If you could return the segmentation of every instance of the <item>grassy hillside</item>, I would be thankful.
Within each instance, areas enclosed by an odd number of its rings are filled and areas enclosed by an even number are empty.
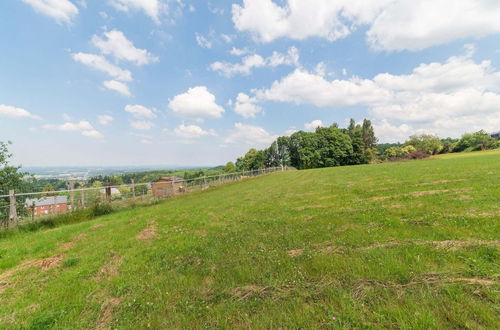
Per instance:
[[[86,222],[33,233],[22,233],[0,240],[0,328],[235,328],[330,327],[357,328],[499,328],[500,151],[445,156],[421,161],[279,173],[168,200],[158,205],[124,211]]]

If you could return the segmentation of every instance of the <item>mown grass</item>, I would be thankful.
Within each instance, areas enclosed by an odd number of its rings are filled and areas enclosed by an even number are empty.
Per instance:
[[[499,328],[499,290],[500,151],[441,156],[419,161],[280,173],[170,199],[158,205],[121,211],[92,220],[35,232],[18,233],[0,240],[0,327],[5,328],[375,328]]]

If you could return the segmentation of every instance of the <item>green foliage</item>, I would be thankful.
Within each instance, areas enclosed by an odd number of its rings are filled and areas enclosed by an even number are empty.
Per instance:
[[[418,150],[412,145],[405,145],[407,146],[399,147],[391,147],[387,149],[384,153],[385,158],[388,159],[404,158]]]
[[[417,135],[410,136],[409,140],[405,141],[405,145],[412,145],[418,150],[422,151],[430,155],[435,155],[441,152],[443,146],[441,141],[438,136],[427,134],[423,134]]]
[[[237,171],[236,165],[232,162],[228,162],[223,168],[224,173],[233,173]]]
[[[483,130],[473,133],[468,133],[464,134],[461,138],[456,144],[453,151],[457,152],[466,151],[474,151],[492,149],[498,148],[499,146],[498,142],[494,139],[487,133]]]
[[[96,217],[104,215],[110,214],[114,211],[113,210],[112,206],[108,203],[100,203],[98,202],[89,209],[90,217]]]
[[[377,139],[371,122],[365,119],[362,125],[357,125],[353,119],[347,129],[340,129],[336,123],[328,127],[318,127],[315,132],[308,132],[300,131],[293,134],[289,137],[280,137],[266,149],[261,151],[254,149],[249,150],[243,157],[238,158],[236,165],[239,170],[252,170],[267,167],[292,166],[299,169],[305,169],[349,165],[366,164],[375,159]]]

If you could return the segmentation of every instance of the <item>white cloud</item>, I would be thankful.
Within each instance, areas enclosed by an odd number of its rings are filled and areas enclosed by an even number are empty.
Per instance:
[[[74,17],[78,15],[79,11],[77,7],[70,1],[66,0],[21,0],[25,3],[31,6],[34,10],[38,12],[54,19],[59,23],[71,23]]]
[[[230,52],[230,54],[237,56],[240,56],[248,54],[250,52],[247,48],[241,49],[240,49],[233,47]]]
[[[143,65],[159,61],[157,57],[153,55],[145,49],[139,49],[135,47],[131,41],[127,39],[123,32],[115,30],[104,33],[105,40],[95,34],[92,38],[92,42],[96,47],[100,49],[103,54],[115,56],[114,57],[119,60],[124,60],[132,62],[138,65]]]
[[[283,54],[278,52],[273,52],[272,56],[267,59],[266,61],[269,66],[274,67],[281,66],[279,65],[299,66],[299,57],[300,57],[298,49],[295,47],[291,47],[290,49],[289,47],[287,54]]]
[[[181,124],[173,130],[172,135],[182,139],[188,140],[195,139],[205,136],[210,135],[215,135],[215,132],[212,130],[207,131],[198,126],[194,125],[187,125]]]
[[[155,109],[150,109],[144,106],[140,105],[126,105],[124,110],[129,113],[131,113],[134,118],[142,119],[153,119],[157,117]]]
[[[237,97],[236,102],[234,109],[234,112],[246,118],[253,118],[262,111],[262,107],[257,105],[257,100],[248,96],[248,95],[243,93],[239,93]]]
[[[319,127],[324,127],[324,125],[322,121],[320,120],[313,120],[312,122],[306,123],[304,125],[304,129],[307,131],[314,131]]]
[[[387,141],[398,140],[406,133],[425,132],[437,134],[441,136],[458,136],[464,132],[482,129],[497,130],[500,123],[500,72],[492,66],[490,61],[475,62],[471,57],[473,53],[471,46],[467,46],[465,55],[452,57],[442,63],[421,64],[412,70],[411,74],[393,75],[388,73],[380,74],[371,79],[363,79],[357,78],[328,80],[320,74],[312,73],[299,69],[280,80],[273,83],[269,89],[254,90],[252,98],[254,104],[267,101],[286,102],[314,105],[320,107],[364,106],[377,124],[383,138]]]
[[[241,143],[253,146],[259,148],[267,146],[279,137],[268,132],[264,128],[256,126],[241,124],[243,123],[235,123],[234,128],[227,138],[224,141],[227,143]]]
[[[149,121],[141,120],[131,120],[130,123],[131,127],[137,130],[149,130],[155,126],[153,122]]]
[[[111,80],[109,81],[104,81],[103,84],[104,87],[110,90],[114,90],[122,95],[130,97],[132,95],[130,91],[128,86],[124,83],[115,80]]]
[[[208,49],[212,48],[212,42],[207,39],[207,38],[202,35],[198,33],[196,33],[196,40],[199,46],[203,48],[208,48]]]
[[[99,114],[98,119],[99,124],[103,125],[107,125],[115,119],[112,116],[108,115],[100,115]]]
[[[122,11],[127,12],[131,10],[138,10],[142,11],[152,19],[156,24],[160,24],[160,15],[165,9],[165,5],[159,0],[109,0],[109,2],[112,6],[118,10]]]
[[[297,48],[291,47],[286,54],[275,52],[269,57],[265,59],[261,56],[257,54],[249,55],[243,58],[241,63],[232,64],[232,63],[218,61],[211,64],[209,68],[213,71],[216,71],[227,77],[231,77],[238,74],[245,75],[249,75],[253,68],[268,67],[276,67],[282,65],[299,66],[299,52]],[[233,48],[232,53],[237,54],[242,54],[243,50],[238,50]]]
[[[470,37],[480,38],[487,35],[500,33],[500,2],[488,0],[456,0],[451,2],[447,0],[431,0],[409,1],[398,0],[386,7],[381,14],[374,21],[367,33],[367,40],[373,48],[385,50],[420,50],[432,46],[448,43],[452,41]]]
[[[205,86],[192,87],[185,93],[175,96],[169,103],[169,108],[176,113],[185,117],[194,119],[200,121],[204,118],[208,117],[213,118],[220,118],[225,111],[223,108],[216,103],[216,97],[211,93],[208,90]]]
[[[69,132],[79,132],[83,135],[88,137],[97,138],[102,137],[102,134],[98,131],[94,129],[90,122],[84,120],[77,122],[67,122],[60,125],[47,124],[43,126],[46,129],[48,129]]]
[[[500,33],[500,2],[489,0],[428,0],[413,1],[405,0],[380,0],[376,1],[356,0],[311,0],[307,1],[285,0],[281,6],[270,0],[244,0],[242,5],[234,4],[232,8],[232,19],[237,30],[250,32],[257,41],[269,42],[282,37],[300,40],[312,37],[319,37],[332,41],[349,36],[358,26],[368,26],[367,41],[372,48],[380,50],[418,50],[436,45],[445,44],[455,40],[471,37],[477,38]]]
[[[3,104],[0,104],[0,116],[3,116],[13,118],[29,118],[39,120],[41,119],[41,117],[37,115],[35,115],[26,110],[22,108],[7,105]]]
[[[97,55],[93,54],[83,53],[76,53],[71,55],[74,60],[92,68],[106,73],[117,80],[124,81],[132,81],[132,75],[130,71],[122,69],[119,67],[110,63],[102,56]]]
[[[266,100],[284,102],[292,102],[298,104],[312,104],[320,107],[353,105],[362,104],[376,104],[388,100],[391,96],[391,92],[378,86],[372,80],[356,78],[355,77],[349,80],[337,80],[329,81],[319,75],[308,72],[302,69],[296,69],[295,71],[281,80],[274,82],[270,88],[256,91],[257,98],[260,100]]]
[[[395,125],[390,123],[385,119],[378,121],[380,122],[373,123],[375,133],[380,142],[385,143],[389,143],[404,142],[410,135],[414,134],[414,130],[410,126],[406,124]]]

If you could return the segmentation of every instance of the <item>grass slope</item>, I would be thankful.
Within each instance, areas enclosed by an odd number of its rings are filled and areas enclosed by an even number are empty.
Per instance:
[[[445,156],[421,161],[279,173],[168,200],[158,205],[123,211],[87,222],[31,233],[22,233],[0,240],[0,328],[277,328],[290,327],[313,328],[499,328],[499,290],[500,151]]]

